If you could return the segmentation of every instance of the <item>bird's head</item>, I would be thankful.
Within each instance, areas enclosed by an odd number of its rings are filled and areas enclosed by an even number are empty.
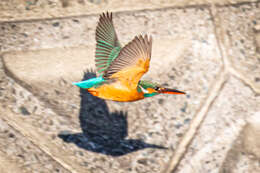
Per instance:
[[[138,85],[138,88],[139,92],[143,92],[144,93],[144,97],[149,97],[154,96],[160,94],[186,94],[185,92],[174,89],[165,88],[157,84],[146,81],[140,81]]]

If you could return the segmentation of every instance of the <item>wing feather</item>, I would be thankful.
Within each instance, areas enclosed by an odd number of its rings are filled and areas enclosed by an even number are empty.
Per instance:
[[[104,75],[103,77],[108,79],[115,78],[119,79],[122,82],[130,87],[137,87],[137,85],[142,75],[148,71],[151,57],[152,43],[152,38],[150,38],[146,34],[143,38],[143,36],[137,36],[129,43],[123,48],[121,50],[118,56],[110,65],[106,71],[104,71]]]
[[[99,21],[96,30],[96,50],[95,57],[96,67],[98,74],[99,75],[103,75],[103,71],[105,71],[109,66],[113,60],[117,57],[119,53],[121,48],[114,27],[112,19],[112,13],[107,12],[100,15]]]

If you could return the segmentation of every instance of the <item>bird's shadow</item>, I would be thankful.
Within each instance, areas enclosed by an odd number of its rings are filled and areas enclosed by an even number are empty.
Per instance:
[[[145,143],[144,141],[137,139],[126,139],[128,133],[127,112],[122,112],[122,111],[110,113],[107,106],[105,101],[93,96],[84,89],[80,89],[80,93],[81,101],[79,117],[82,133],[73,134],[69,132],[63,131],[58,135],[64,142],[76,144],[78,147],[94,152],[105,154],[105,155],[118,156],[124,155],[128,153],[147,148],[165,149],[165,147],[157,145]],[[82,80],[86,80],[91,78],[96,77],[95,73],[92,71],[86,71]]]

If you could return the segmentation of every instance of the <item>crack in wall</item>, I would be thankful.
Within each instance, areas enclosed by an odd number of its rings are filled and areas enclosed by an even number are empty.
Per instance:
[[[70,166],[61,159],[52,154],[52,153],[49,149],[49,147],[45,146],[44,142],[35,136],[38,136],[32,133],[36,133],[36,131],[33,131],[31,130],[32,128],[28,126],[26,128],[24,124],[21,128],[19,121],[20,120],[16,118],[18,117],[13,117],[12,113],[9,111],[8,111],[9,113],[4,112],[6,116],[1,118],[5,121],[5,122],[15,130],[25,137],[27,139],[35,146],[50,157],[57,163],[59,164],[65,169],[72,173],[77,173],[77,171],[76,171]]]
[[[214,28],[214,32],[217,43],[218,49],[219,50],[223,65],[218,75],[216,82],[214,82],[208,95],[206,100],[201,105],[192,121],[188,130],[177,147],[170,160],[167,167],[166,168],[163,173],[170,173],[176,171],[177,168],[181,160],[184,156],[189,146],[196,134],[199,128],[206,116],[211,106],[214,102],[221,91],[225,83],[227,82],[229,75],[227,72],[228,65],[227,64],[229,63],[226,58],[226,53],[225,49],[223,49],[220,39],[218,36],[218,32],[216,22],[216,20],[220,20],[217,18],[215,18],[216,14],[216,7],[215,5],[211,5],[211,7],[207,8],[212,19],[212,21]]]
[[[72,173],[76,173],[78,171],[76,171],[70,166],[61,159],[54,154],[48,149],[54,147],[48,147],[44,144],[43,140],[39,140],[39,136],[38,138],[36,134],[37,130],[31,130],[35,128],[22,123],[18,123],[23,120],[18,117],[13,117],[14,112],[13,114],[8,108],[4,108],[5,112],[2,112],[4,110],[0,110],[0,113],[6,114],[1,119],[5,121],[12,128],[23,136],[28,140],[35,146],[40,150],[51,158],[58,164],[65,169]],[[7,79],[10,78],[18,85],[23,89],[30,93],[37,99],[39,99],[22,84],[14,77],[12,77],[12,73],[7,70],[7,72],[3,61],[2,60],[2,63],[2,67],[4,72],[6,76],[5,80],[9,80]],[[50,107],[46,106],[46,104],[40,100],[39,101],[44,104],[43,105],[43,106],[51,109],[54,113],[54,114],[58,114]],[[0,58],[2,59],[2,57],[0,54]],[[7,114],[6,112],[7,110],[8,112]]]
[[[234,67],[233,63],[231,58],[229,58],[228,48],[231,47],[231,39],[227,32],[222,26],[222,21],[219,15],[218,16],[217,7],[214,5],[212,5],[209,10],[213,20],[214,30],[215,28],[215,34],[217,41],[218,46],[221,54],[222,60],[224,64],[224,67],[225,73],[229,73],[230,74],[238,79],[252,90],[256,95],[260,95],[260,88],[257,88],[249,78],[248,78],[241,72]]]
[[[190,5],[189,4],[185,5],[164,5],[166,6],[155,8],[157,7],[143,8],[131,10],[124,10],[124,11],[121,9],[113,11],[114,10],[110,11],[113,12],[115,14],[122,14],[138,12],[152,11],[156,11],[160,10],[162,11],[168,9],[179,9],[198,8],[208,8],[212,5],[214,5],[221,8],[222,7],[233,6],[237,7],[243,5],[255,3],[259,3],[260,1],[260,0],[255,0],[257,1],[252,1],[238,2],[232,3],[232,2],[221,4],[209,2],[210,3],[205,3]],[[0,20],[0,23],[14,23],[33,22],[42,21],[59,20],[68,19],[81,18],[94,16],[98,16],[100,15],[100,11],[99,13],[93,12],[89,12],[88,14],[70,15],[65,16],[63,17],[59,16],[53,17],[53,16],[41,18],[35,18],[23,19],[13,20],[9,19],[9,21],[7,20]]]
[[[11,71],[9,71],[5,64],[3,56],[0,55],[0,58],[2,62],[4,71],[7,77],[11,78],[16,83],[24,89],[29,92],[40,101],[44,104],[44,106],[51,109],[55,114],[60,115],[66,115],[66,113],[64,113],[61,109],[61,111],[55,108],[55,105],[52,105],[47,98],[42,97],[37,94],[37,92],[33,92],[32,88],[31,87],[31,86],[17,78]]]
[[[167,167],[163,173],[169,173],[174,172],[177,168],[181,160],[184,156],[188,148],[190,143],[191,143],[204,119],[205,119],[208,112],[214,102],[224,86],[228,78],[228,76],[224,71],[222,67],[220,71],[218,74],[216,81],[212,83],[211,89],[208,91],[210,91],[207,97],[203,103],[201,103],[201,105],[191,122],[190,126],[184,136],[175,150],[175,151],[170,160]]]

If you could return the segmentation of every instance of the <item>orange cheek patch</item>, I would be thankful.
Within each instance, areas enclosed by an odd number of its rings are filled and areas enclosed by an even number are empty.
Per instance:
[[[151,88],[150,88],[145,89],[149,92],[147,93],[152,93],[157,92],[157,91]]]

